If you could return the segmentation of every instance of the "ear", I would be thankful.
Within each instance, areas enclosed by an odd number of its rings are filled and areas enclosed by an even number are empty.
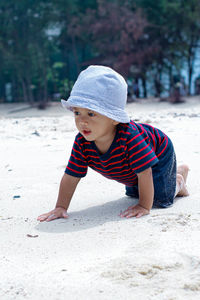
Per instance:
[[[113,121],[113,125],[116,126],[120,123],[114,120]]]

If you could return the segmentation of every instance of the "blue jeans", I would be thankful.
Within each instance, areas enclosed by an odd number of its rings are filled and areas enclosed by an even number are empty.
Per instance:
[[[155,207],[166,208],[173,204],[174,198],[175,198],[176,182],[176,158],[175,154],[172,143],[171,146],[167,154],[164,158],[165,159],[160,159],[158,163],[154,166],[152,167],[152,171],[154,187],[154,199],[153,206]],[[126,186],[126,195],[131,197],[135,197],[137,198],[139,197],[138,186],[131,186],[133,187]]]

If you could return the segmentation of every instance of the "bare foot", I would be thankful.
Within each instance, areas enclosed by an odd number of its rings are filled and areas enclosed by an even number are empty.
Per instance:
[[[189,167],[187,165],[183,164],[184,165],[181,165],[177,167],[177,173],[183,176],[185,183],[186,183],[189,170]]]
[[[188,190],[187,189],[186,183],[189,170],[189,167],[186,165],[180,165],[179,167],[178,165],[177,172],[177,187],[178,191],[177,192],[177,196],[188,196],[189,194]]]

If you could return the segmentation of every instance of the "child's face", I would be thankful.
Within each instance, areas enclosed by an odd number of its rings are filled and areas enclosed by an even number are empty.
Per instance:
[[[115,134],[117,122],[109,118],[91,110],[84,108],[73,107],[73,111],[74,113],[76,126],[79,131],[84,137],[87,141],[103,142],[113,138],[114,133]]]

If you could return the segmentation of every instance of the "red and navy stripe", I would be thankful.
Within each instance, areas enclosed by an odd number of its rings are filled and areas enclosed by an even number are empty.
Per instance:
[[[110,148],[105,154],[101,155],[98,150],[94,142],[87,142],[80,133],[76,136],[69,161],[65,171],[66,173],[76,177],[84,177],[87,173],[88,167],[92,167],[91,168],[107,178],[120,182],[128,186],[132,186],[137,184],[137,174],[154,165],[165,155],[168,145],[168,138],[162,131],[147,124],[138,124],[132,121],[128,124],[118,124],[116,135]]]

